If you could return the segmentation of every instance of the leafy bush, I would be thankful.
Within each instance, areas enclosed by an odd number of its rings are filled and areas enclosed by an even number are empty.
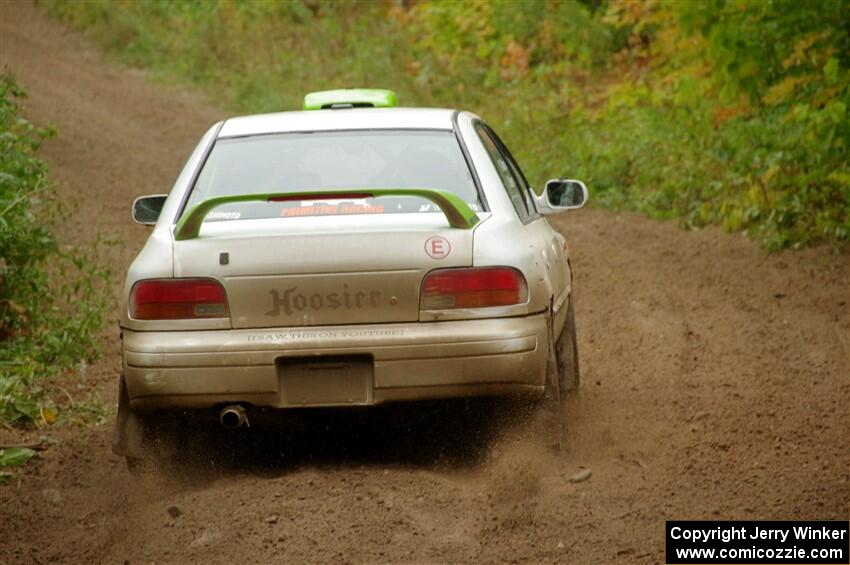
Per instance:
[[[582,177],[590,182],[595,200],[607,206],[635,209],[660,218],[681,218],[687,228],[716,223],[731,231],[745,230],[771,248],[827,241],[841,246],[850,242],[850,166],[847,154],[850,137],[850,2],[802,0],[715,0],[703,2],[616,0],[495,0],[392,2],[355,1],[347,2],[233,0],[182,2],[147,0],[129,2],[46,0],[50,11],[79,25],[131,64],[151,67],[161,75],[198,84],[239,111],[264,111],[299,108],[302,93],[327,87],[370,86],[395,88],[405,104],[472,108],[486,117],[513,148],[536,187],[556,174]]]
[[[636,118],[652,129],[629,127],[633,141],[615,140],[613,154],[627,156],[627,166],[613,164],[596,171],[605,175],[603,187],[621,193],[626,186],[635,194],[636,207],[654,214],[683,216],[691,227],[715,223],[731,231],[745,229],[773,248],[823,241],[850,243],[850,115],[850,3],[776,0],[757,2],[723,1],[708,3],[661,2],[653,4],[638,4],[622,0],[610,3],[605,21],[628,31],[630,39],[615,59],[619,61],[617,90],[610,90],[606,106],[595,116],[605,135]]]
[[[25,447],[12,447],[4,449],[0,449],[0,485],[8,484],[12,478],[12,473],[4,469],[6,468],[20,466],[24,464],[32,458],[37,453],[33,450]]]
[[[53,222],[62,217],[62,212],[52,195],[45,164],[35,156],[40,143],[53,134],[52,130],[36,127],[20,115],[20,101],[26,96],[9,73],[0,75],[0,423],[38,424],[53,422],[57,416],[57,406],[43,388],[44,378],[73,367],[96,354],[96,339],[106,301],[102,288],[108,283],[108,274],[92,261],[93,250],[87,254],[76,249],[60,250],[51,230]]]

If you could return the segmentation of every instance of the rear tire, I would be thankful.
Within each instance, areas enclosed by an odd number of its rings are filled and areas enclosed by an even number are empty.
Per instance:
[[[579,394],[580,380],[579,357],[577,343],[577,336],[574,316],[573,301],[571,297],[569,304],[564,328],[555,345],[555,354],[559,376],[558,380],[560,396],[563,400],[573,399]]]
[[[141,416],[131,410],[129,397],[123,373],[119,379],[118,403],[116,421],[112,439],[112,450],[117,455],[137,458],[141,458],[144,454],[146,430],[146,423]]]
[[[119,384],[119,398],[116,425],[113,437],[113,453],[124,456],[129,472],[135,477],[149,476],[157,469],[167,470],[176,467],[183,459],[187,450],[187,422],[184,414],[170,413],[156,413],[148,415],[141,415],[132,411],[125,382],[122,375]]]
[[[555,452],[561,452],[564,440],[565,418],[568,402],[577,396],[580,382],[579,363],[573,305],[574,300],[570,299],[565,324],[557,340],[553,337],[554,329],[550,321],[549,338],[549,359],[547,367],[547,377],[542,400],[543,424],[549,443]]]
[[[181,466],[186,460],[188,430],[184,414],[177,414],[162,413],[152,415],[141,420],[142,426],[142,438],[141,449],[125,456],[127,467],[131,474],[138,477],[151,475],[156,471],[168,473],[180,470]]]

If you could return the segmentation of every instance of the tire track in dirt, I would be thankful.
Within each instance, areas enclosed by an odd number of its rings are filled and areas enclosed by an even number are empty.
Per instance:
[[[399,414],[366,416],[364,422],[300,438],[306,447],[273,438],[206,438],[212,464],[186,475],[135,482],[108,448],[111,423],[95,429],[53,429],[43,432],[60,441],[24,469],[17,483],[0,489],[0,562],[116,562],[483,561],[660,563],[665,518],[847,519],[850,508],[850,257],[819,249],[765,256],[750,240],[711,229],[691,233],[632,214],[585,210],[553,220],[569,238],[576,270],[577,318],[583,375],[582,399],[572,412],[568,455],[555,459],[521,428],[471,423],[447,407],[425,415],[399,409]],[[29,93],[26,115],[37,123],[56,123],[60,136],[46,143],[42,153],[61,194],[80,205],[63,236],[90,242],[100,230],[121,242],[103,252],[118,274],[115,291],[118,296],[121,275],[148,233],[129,218],[129,204],[137,195],[167,191],[203,130],[226,114],[187,91],[151,83],[143,74],[106,61],[84,38],[47,18],[29,2],[0,3],[0,64],[9,67]],[[88,371],[83,383],[112,406],[120,363],[114,319],[104,337],[106,356]],[[575,485],[566,481],[582,464],[593,469],[592,479]],[[0,441],[38,435],[0,430]],[[467,448],[477,442],[493,444],[483,454]]]

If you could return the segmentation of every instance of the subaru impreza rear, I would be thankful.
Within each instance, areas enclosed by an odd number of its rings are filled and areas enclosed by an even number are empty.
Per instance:
[[[155,224],[149,240],[128,270],[121,316],[123,360],[115,451],[135,458],[145,439],[145,422],[167,411],[205,411],[218,414],[225,427],[245,425],[254,410],[373,405],[386,402],[466,396],[543,395],[556,343],[566,324],[571,282],[565,240],[542,219],[536,197],[528,190],[524,219],[499,167],[510,167],[495,157],[476,115],[451,110],[395,108],[389,91],[338,91],[307,98],[305,111],[233,118],[214,125],[202,139],[168,195],[139,198],[133,207],[136,221]],[[560,205],[547,199],[541,207],[556,210]]]

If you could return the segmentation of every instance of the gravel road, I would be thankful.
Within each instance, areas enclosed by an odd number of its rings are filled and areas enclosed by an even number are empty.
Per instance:
[[[505,421],[505,412],[457,405],[376,411],[356,418],[324,413],[291,434],[206,438],[207,463],[185,473],[135,480],[109,448],[119,364],[117,319],[108,321],[102,360],[87,368],[80,396],[91,393],[111,408],[106,425],[90,428],[60,428],[29,432],[0,430],[0,441],[17,442],[45,435],[57,441],[0,490],[0,563],[85,563],[498,562],[663,563],[664,519],[848,519],[850,504],[850,257],[822,248],[767,255],[747,238],[713,229],[691,232],[633,214],[590,209],[558,216],[553,223],[568,236],[574,259],[583,379],[580,403],[570,411],[568,449],[560,458],[549,453],[527,428]],[[166,192],[203,130],[227,113],[196,94],[157,81],[106,58],[86,38],[49,19],[30,2],[5,2],[0,7],[0,64],[13,71],[30,96],[24,111],[33,122],[57,125],[60,134],[42,148],[61,195],[79,206],[60,233],[70,240],[88,242],[100,232],[120,242],[104,250],[104,258],[114,266],[116,298],[124,271],[148,233],[130,220],[129,205],[137,195]],[[568,481],[585,467],[593,472],[587,481]]]

